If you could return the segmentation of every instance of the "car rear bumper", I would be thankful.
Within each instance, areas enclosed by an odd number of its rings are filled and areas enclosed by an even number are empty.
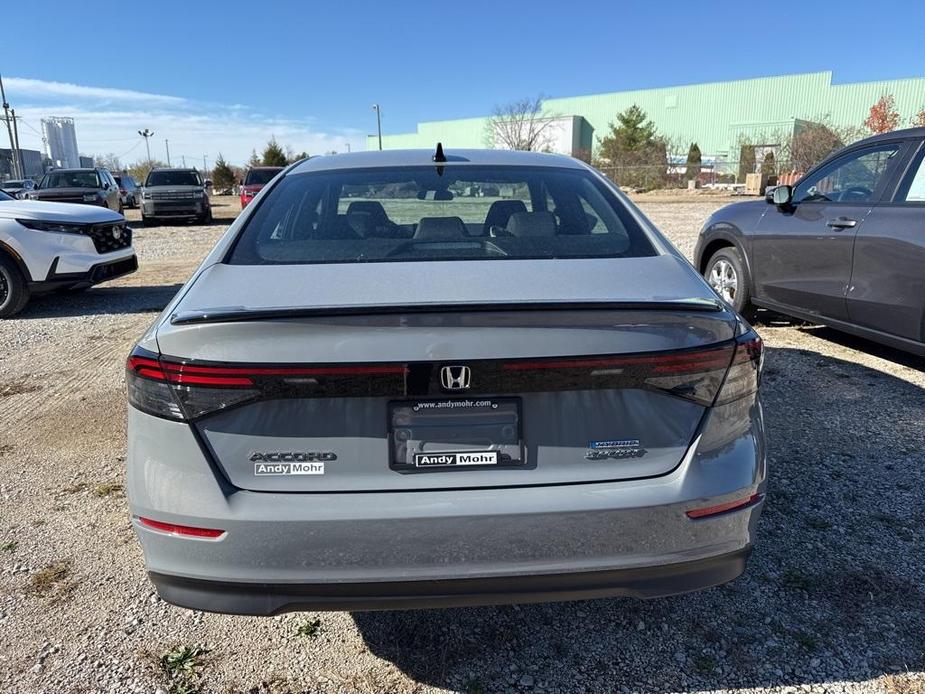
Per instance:
[[[744,571],[752,547],[748,546],[729,553],[699,560],[656,566],[601,571],[478,578],[348,583],[251,583],[207,581],[154,573],[148,574],[163,599],[172,604],[192,609],[232,614],[269,616],[288,611],[347,610],[356,611],[434,608],[589,599],[617,596],[656,598],[704,589],[731,581]]]
[[[753,543],[763,501],[705,518],[691,519],[686,511],[762,494],[765,486],[765,445],[759,404],[750,405],[751,418],[727,429],[718,407],[679,467],[657,478],[613,482],[427,491],[275,493],[238,490],[223,479],[188,425],[156,418],[130,408],[127,488],[134,525],[143,547],[147,567],[164,600],[189,608],[247,614],[264,614],[303,609],[367,609],[553,600],[614,595],[658,596],[695,590],[733,579],[742,571],[748,549]],[[181,525],[225,531],[218,540],[183,537],[142,526],[139,517]]]

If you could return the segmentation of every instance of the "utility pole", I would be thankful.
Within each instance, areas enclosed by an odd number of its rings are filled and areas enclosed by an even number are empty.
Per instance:
[[[15,153],[17,156],[19,165],[20,173],[19,177],[22,179],[26,178],[26,175],[23,156],[19,141],[17,119],[15,113],[15,109],[10,109],[11,116],[13,123],[14,136],[16,144]]]
[[[378,143],[380,152],[382,149],[382,142],[381,119],[380,108],[379,104],[373,104],[373,108],[376,113],[377,121]]]
[[[186,168],[185,159],[185,155],[181,155],[182,165],[183,168]]]
[[[0,100],[2,100],[2,106],[4,113],[4,118],[7,127],[12,154],[11,161],[11,167],[17,178],[23,178],[17,170],[19,165],[16,155],[16,149],[9,111],[9,105],[6,100],[5,93],[2,82],[2,77],[0,77]]]
[[[146,127],[143,131],[139,130],[138,133],[141,136],[145,138],[146,149],[147,153],[147,160],[149,164],[151,161],[149,142],[149,138],[154,136],[155,133],[147,128]]]
[[[207,175],[208,170],[207,167],[207,163],[206,156],[207,155],[203,154],[203,177],[205,178]]]
[[[167,163],[169,167],[171,164],[169,148],[169,143],[168,139],[165,139],[165,147],[166,149]]]
[[[348,142],[344,144],[346,148],[348,153],[352,152],[351,151],[351,146],[349,142]]]

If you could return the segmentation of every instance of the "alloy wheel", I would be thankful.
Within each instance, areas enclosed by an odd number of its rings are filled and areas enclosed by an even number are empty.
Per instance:
[[[708,281],[710,285],[724,300],[733,305],[735,302],[738,286],[738,277],[734,266],[726,259],[720,257],[712,266],[710,270]]]
[[[8,301],[10,292],[10,285],[9,280],[5,272],[0,268],[0,308]]]

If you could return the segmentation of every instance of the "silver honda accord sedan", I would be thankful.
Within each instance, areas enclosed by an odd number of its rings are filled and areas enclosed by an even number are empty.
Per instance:
[[[509,151],[447,150],[366,152],[310,159],[283,170],[250,204],[132,351],[128,361],[128,491],[133,524],[142,544],[149,576],[164,600],[188,608],[228,613],[270,615],[293,610],[390,609],[580,599],[617,595],[655,597],[702,589],[732,580],[744,570],[765,496],[765,447],[759,393],[762,341],[614,185],[584,163],[564,156]]]

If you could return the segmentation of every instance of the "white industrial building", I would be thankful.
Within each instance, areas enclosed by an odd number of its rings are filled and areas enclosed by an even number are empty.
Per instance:
[[[54,166],[64,168],[76,168],[80,166],[80,161],[73,118],[52,117],[41,120],[47,155],[52,162]]]

